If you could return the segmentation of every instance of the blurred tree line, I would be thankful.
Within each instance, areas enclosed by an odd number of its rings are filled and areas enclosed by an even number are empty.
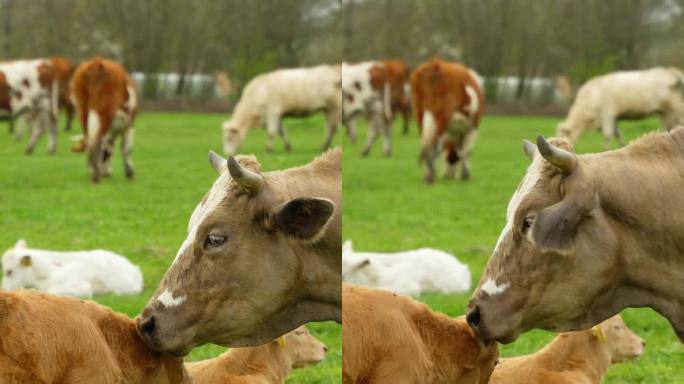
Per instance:
[[[176,87],[178,95],[182,93],[185,79],[191,74],[223,71],[229,74],[233,83],[242,84],[259,73],[281,67],[291,67],[340,62],[341,32],[335,29],[341,16],[339,0],[50,0],[0,0],[0,60],[59,55],[82,60],[98,54],[121,61],[130,71],[148,73],[175,72],[181,75]]]
[[[349,61],[355,61],[380,58],[402,58],[414,66],[427,59],[436,56],[462,61],[485,76],[514,76],[524,79],[540,76],[566,75],[574,84],[579,84],[590,77],[619,69],[643,68],[658,65],[684,66],[684,0],[397,0],[343,0],[343,59]],[[522,94],[525,81],[519,83],[518,95]]]

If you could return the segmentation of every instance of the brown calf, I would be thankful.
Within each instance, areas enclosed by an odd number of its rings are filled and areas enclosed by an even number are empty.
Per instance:
[[[438,59],[432,59],[418,67],[411,75],[412,102],[415,116],[421,132],[421,145],[420,162],[426,162],[427,168],[425,180],[430,183],[434,182],[435,173],[434,162],[442,147],[446,155],[446,164],[445,177],[454,178],[460,164],[462,168],[461,178],[465,180],[469,178],[469,157],[476,139],[480,120],[484,105],[484,95],[476,73],[460,63],[448,62]]]
[[[178,384],[190,382],[181,360],[149,350],[137,334],[133,320],[116,313],[91,301],[84,301],[76,298],[56,296],[32,291],[0,292],[0,383],[9,384],[44,383],[75,384]]]
[[[644,352],[645,342],[628,328],[620,316],[616,315],[593,328],[585,331],[563,333],[559,335],[549,344],[541,350],[531,355],[505,359],[497,366],[490,380],[489,384],[600,384],[610,365],[636,359]]]
[[[72,84],[72,92],[76,102],[80,120],[84,130],[85,144],[88,155],[88,161],[92,182],[98,182],[101,176],[109,176],[111,172],[110,164],[116,138],[122,135],[122,148],[126,178],[133,178],[134,173],[131,155],[132,151],[134,130],[133,124],[137,110],[137,97],[134,85],[125,69],[119,63],[97,57],[80,65],[75,72]]]
[[[304,325],[276,340],[257,347],[235,348],[215,358],[193,363],[187,363],[186,367],[192,378],[194,384],[282,384],[292,370],[321,362],[325,357],[327,348],[310,333]]]
[[[487,383],[498,357],[498,347],[496,343],[485,344],[477,338],[462,316],[454,319],[432,311],[426,306],[407,297],[384,291],[343,284],[343,384],[359,383],[370,384],[410,383],[433,384],[441,383],[462,384],[482,384]]]

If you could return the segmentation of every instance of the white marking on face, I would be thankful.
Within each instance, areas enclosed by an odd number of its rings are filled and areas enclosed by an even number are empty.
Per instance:
[[[510,287],[510,283],[505,283],[498,286],[494,280],[490,278],[479,288],[490,296],[492,296],[503,293],[505,291]]]
[[[537,154],[529,167],[528,167],[527,172],[519,186],[511,198],[508,204],[506,218],[507,222],[498,239],[495,248],[494,253],[496,253],[503,240],[511,231],[513,227],[513,221],[515,213],[523,199],[529,194],[541,177],[541,171],[543,163],[543,157],[539,156],[537,152]]]
[[[174,263],[186,252],[188,248],[192,246],[196,238],[197,230],[200,225],[206,218],[210,214],[215,210],[227,195],[230,176],[228,172],[224,171],[217,179],[209,191],[205,203],[200,202],[196,207],[191,216],[188,226],[188,235],[181,246],[174,260]]]
[[[157,298],[157,301],[162,304],[166,308],[170,308],[175,307],[183,303],[187,299],[186,295],[182,295],[178,297],[174,298],[173,294],[167,289],[162,292]]]

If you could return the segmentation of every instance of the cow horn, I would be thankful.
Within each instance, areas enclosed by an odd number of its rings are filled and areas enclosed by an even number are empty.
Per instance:
[[[255,194],[259,192],[263,186],[264,182],[263,176],[242,167],[233,156],[229,156],[227,162],[229,172],[231,176],[239,185],[250,193]]]
[[[528,158],[529,160],[533,161],[537,151],[537,148],[533,143],[526,139],[523,139],[522,143],[522,147],[525,154]]]
[[[575,154],[564,150],[550,144],[542,135],[537,135],[537,147],[541,155],[548,161],[566,174],[572,173],[577,168],[577,158]]]
[[[222,173],[226,168],[226,159],[222,157],[213,151],[211,149],[208,154],[210,163],[217,173]]]

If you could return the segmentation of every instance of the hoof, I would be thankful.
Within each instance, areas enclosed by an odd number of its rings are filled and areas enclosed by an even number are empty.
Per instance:
[[[424,177],[424,181],[428,184],[434,184],[434,176],[430,174],[429,174]]]

